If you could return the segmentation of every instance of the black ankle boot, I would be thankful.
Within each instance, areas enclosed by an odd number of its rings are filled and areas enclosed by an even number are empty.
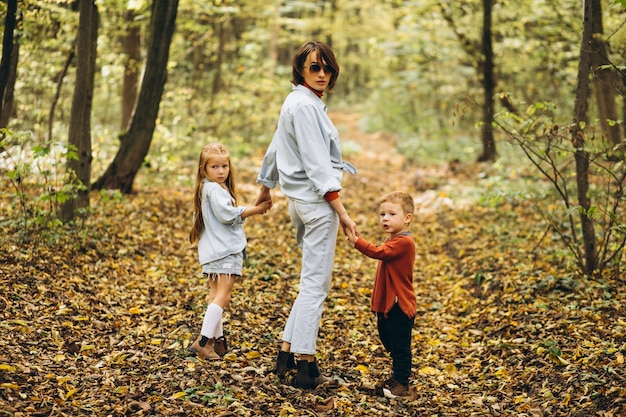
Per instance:
[[[322,376],[317,365],[316,358],[312,363],[305,360],[299,360],[297,364],[298,373],[294,378],[292,382],[292,386],[308,389],[312,389],[323,383],[327,383],[331,387],[338,385],[335,380]]]
[[[294,357],[294,353],[286,352],[280,350],[277,358],[275,374],[280,378],[283,378],[288,370],[297,368]]]
[[[218,338],[215,338],[214,345],[214,349],[219,356],[223,357],[228,351],[228,345],[225,336],[222,336]]]

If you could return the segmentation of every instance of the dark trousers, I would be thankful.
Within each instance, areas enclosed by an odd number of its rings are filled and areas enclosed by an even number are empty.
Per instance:
[[[380,338],[385,349],[390,353],[392,360],[392,364],[393,378],[404,385],[408,385],[410,375],[412,368],[412,357],[411,348],[412,330],[414,322],[414,318],[407,317],[396,303],[385,318],[383,313],[377,313],[377,325]]]

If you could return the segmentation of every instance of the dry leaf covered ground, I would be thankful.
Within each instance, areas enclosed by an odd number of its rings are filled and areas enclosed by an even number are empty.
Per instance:
[[[396,153],[390,137],[358,132],[358,116],[333,114],[343,136],[363,146],[363,152],[347,157],[359,170],[358,176],[347,176],[342,196],[362,235],[374,242],[383,238],[377,226],[377,197],[396,188],[412,192],[418,204],[412,229],[417,245],[415,287],[418,297],[418,313],[414,329],[412,398],[397,400],[376,397],[365,388],[388,376],[390,363],[377,338],[374,322],[368,308],[375,262],[357,253],[344,238],[339,240],[332,287],[323,318],[318,347],[321,369],[340,381],[340,388],[306,391],[280,384],[272,372],[284,321],[297,290],[299,259],[283,197],[275,193],[275,207],[267,214],[246,221],[250,257],[225,317],[231,351],[221,363],[205,362],[190,355],[187,348],[199,332],[208,285],[199,273],[195,250],[187,244],[192,186],[175,188],[138,183],[137,194],[119,199],[107,194],[93,194],[94,214],[83,227],[52,247],[16,245],[12,228],[3,225],[0,263],[0,415],[17,416],[503,416],[626,416],[624,281],[614,277],[593,281],[578,277],[555,250],[534,250],[544,231],[533,209],[521,201],[506,201],[490,206],[462,197],[461,189],[480,187],[482,166],[412,168]],[[257,189],[253,184],[260,157],[237,162],[243,204],[253,203]],[[1,209],[7,213],[12,209],[9,189],[2,189]]]

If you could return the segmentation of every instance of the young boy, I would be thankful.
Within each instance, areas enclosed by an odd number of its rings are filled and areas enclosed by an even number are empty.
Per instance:
[[[377,246],[358,236],[349,236],[350,240],[360,252],[371,258],[379,260],[371,300],[371,310],[376,314],[378,331],[383,345],[392,357],[392,377],[377,386],[376,394],[390,398],[408,396],[408,386],[412,363],[411,343],[414,320],[416,312],[416,298],[413,286],[413,268],[415,257],[415,243],[409,228],[414,209],[414,199],[408,194],[403,192],[391,192],[380,199],[380,226],[389,236],[381,246]]]

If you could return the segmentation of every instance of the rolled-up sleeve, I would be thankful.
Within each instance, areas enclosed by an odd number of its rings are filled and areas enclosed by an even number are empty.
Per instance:
[[[269,146],[263,159],[262,165],[257,178],[256,182],[269,188],[272,189],[277,186],[279,178],[276,155],[277,145],[277,140],[278,130],[274,135],[274,136]]]

